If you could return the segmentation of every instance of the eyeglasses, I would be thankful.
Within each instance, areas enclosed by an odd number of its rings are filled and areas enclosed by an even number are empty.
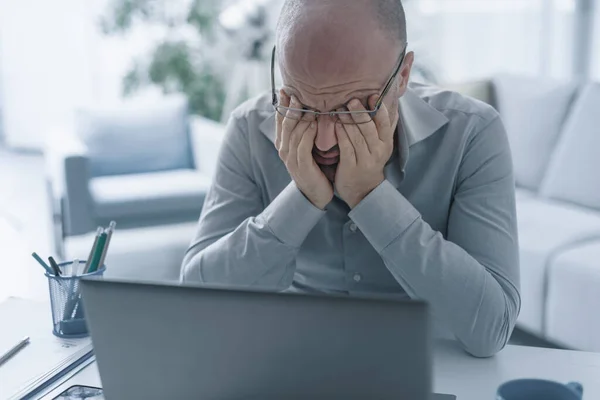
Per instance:
[[[279,105],[279,99],[275,87],[275,61],[276,47],[272,49],[271,70],[272,98],[272,104],[276,112],[287,118],[297,120],[301,120],[308,116],[314,116],[315,119],[322,115],[326,115],[332,118],[334,123],[339,122],[348,125],[357,125],[371,122],[383,104],[383,100],[391,88],[394,81],[400,70],[404,60],[408,43],[406,43],[392,74],[383,88],[373,110],[357,111],[342,111],[320,112],[306,108],[300,109],[287,107]],[[364,114],[368,114],[370,118],[366,121],[357,123],[353,117],[356,116],[362,117]],[[352,118],[352,122],[345,122],[339,117],[343,115],[348,116]],[[357,118],[358,121],[364,118]]]

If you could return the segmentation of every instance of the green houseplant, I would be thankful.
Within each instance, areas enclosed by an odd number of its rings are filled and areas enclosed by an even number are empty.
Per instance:
[[[130,69],[123,78],[123,95],[131,95],[144,86],[153,84],[161,88],[164,93],[182,92],[188,99],[191,112],[215,120],[220,119],[226,92],[223,76],[216,64],[216,45],[219,36],[217,19],[220,1],[200,0],[183,1],[179,0],[111,0],[107,13],[100,20],[101,29],[105,35],[123,35],[132,30],[136,23],[159,25],[165,33],[164,38],[155,43],[149,54],[135,59]]]

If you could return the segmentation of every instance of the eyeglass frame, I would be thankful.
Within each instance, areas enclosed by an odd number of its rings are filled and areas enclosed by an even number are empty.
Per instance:
[[[305,113],[309,113],[315,116],[315,118],[321,115],[328,115],[332,117],[342,115],[358,115],[367,113],[371,119],[373,119],[383,104],[383,100],[391,88],[394,81],[400,71],[405,59],[408,42],[405,44],[402,52],[392,74],[383,88],[381,94],[372,110],[358,111],[339,111],[321,112],[309,109],[299,109],[281,106],[279,104],[279,100],[275,88],[275,62],[276,46],[274,46],[272,51],[271,66],[272,103],[272,105],[277,113],[279,113],[278,106],[288,111]]]

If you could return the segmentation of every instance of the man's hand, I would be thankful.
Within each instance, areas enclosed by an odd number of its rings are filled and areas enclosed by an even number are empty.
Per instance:
[[[314,205],[320,209],[324,209],[331,201],[333,197],[333,187],[316,163],[313,157],[312,152],[317,131],[317,125],[314,115],[301,114],[289,111],[285,118],[281,114],[276,113],[277,120],[276,124],[277,134],[275,144],[280,156],[297,187],[308,199]],[[281,90],[280,94],[282,106],[301,109],[301,105],[295,97],[291,98]],[[302,120],[297,120],[302,117]]]
[[[342,199],[352,208],[359,204],[370,192],[384,181],[384,168],[392,153],[395,122],[391,121],[386,105],[382,106],[372,121],[367,113],[354,116],[345,115],[339,119],[346,124],[336,123],[336,133],[340,150],[340,159],[335,178],[335,188]],[[365,109],[361,103],[355,99],[348,104],[348,111],[364,111]],[[377,94],[369,97],[369,107],[373,108],[377,99]],[[353,122],[358,125],[347,124]]]

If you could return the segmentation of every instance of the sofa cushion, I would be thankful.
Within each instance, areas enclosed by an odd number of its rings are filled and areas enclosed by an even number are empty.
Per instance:
[[[120,218],[130,219],[134,218],[166,216],[170,214],[177,214],[197,212],[199,218],[205,195],[210,185],[210,178],[194,170],[177,170],[173,171],[101,177],[92,179],[90,183],[90,190],[94,204],[95,216],[100,219],[115,219],[118,223]]]
[[[534,334],[544,335],[544,313],[546,301],[547,273],[548,264],[552,258],[562,250],[600,233],[600,214],[559,202],[538,199],[534,197],[520,199],[517,203],[518,226],[520,250],[521,287],[522,305],[518,322],[519,326]]]
[[[580,245],[560,253],[552,262],[549,276],[548,299],[546,308],[547,320],[546,336],[550,339],[575,349],[596,352],[600,352],[600,314],[598,310],[600,303],[600,234],[596,239],[585,244]]]
[[[600,84],[589,84],[583,90],[573,108],[549,165],[549,169],[541,187],[541,195],[572,202],[582,206],[594,208],[600,211]]]
[[[559,82],[546,79],[508,76],[500,76],[493,79],[497,108],[504,122],[510,142],[513,158],[515,176],[517,185],[534,190],[538,189],[567,114],[576,92],[576,84]]]
[[[515,191],[515,197],[517,202],[528,199],[530,199],[538,196],[536,193],[527,189],[521,188],[516,188]]]
[[[187,101],[179,97],[173,97],[154,104],[139,104],[124,106],[117,109],[79,111],[77,115],[77,133],[87,147],[90,164],[90,172],[93,177],[160,171],[194,167],[191,139],[189,134]]]

